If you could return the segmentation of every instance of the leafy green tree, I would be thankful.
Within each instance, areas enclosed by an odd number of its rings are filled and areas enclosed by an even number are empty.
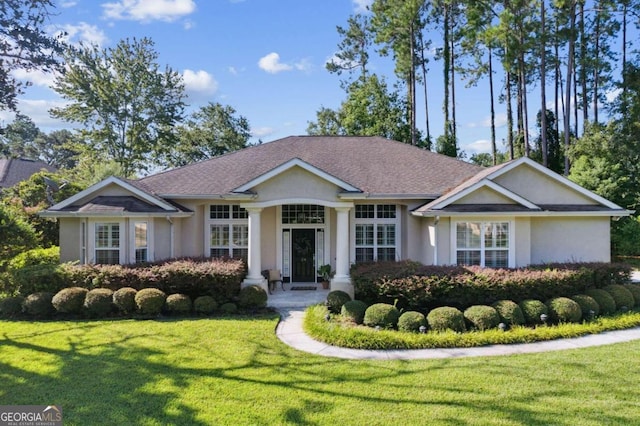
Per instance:
[[[11,207],[4,203],[0,203],[0,271],[4,270],[6,266],[6,262],[16,255],[28,249],[37,247],[38,243],[38,237],[36,232],[30,224]]]
[[[551,110],[546,110],[546,120],[544,120],[546,128],[543,132],[542,127],[543,122],[540,110],[537,115],[537,127],[539,132],[538,137],[534,140],[535,148],[531,153],[531,158],[543,164],[543,160],[545,156],[544,148],[546,151],[547,167],[552,170],[558,173],[562,173],[564,169],[564,151],[560,142],[560,136],[556,130],[556,118],[554,114]],[[543,145],[543,135],[546,136],[546,143]]]
[[[53,116],[67,121],[80,123],[84,127],[83,135],[89,139],[96,151],[105,153],[121,165],[125,176],[130,176],[139,171],[144,171],[154,165],[161,165],[176,144],[175,124],[182,119],[185,95],[182,77],[168,66],[162,71],[157,63],[158,55],[150,38],[138,40],[122,40],[113,48],[100,50],[95,46],[66,51],[67,72],[56,79],[54,89],[65,99],[70,101],[68,105],[50,110]]]
[[[39,158],[49,164],[59,169],[64,169],[68,170],[74,168],[77,164],[80,156],[84,149],[83,145],[71,131],[65,129],[52,131],[51,133],[42,135],[38,140],[38,144]]]
[[[42,143],[42,139],[44,135],[30,118],[22,114],[18,113],[13,122],[6,126],[3,130],[2,138],[4,143],[3,154],[8,157],[13,158],[19,158],[40,159],[39,148]]]
[[[222,155],[226,153],[238,150],[246,147],[251,136],[249,122],[245,117],[238,115],[233,107],[210,102],[192,114],[185,124],[179,127],[178,132],[179,141],[174,151],[170,155],[169,164],[173,166],[180,166]]]
[[[494,165],[503,163],[508,161],[508,157],[506,153],[497,151],[495,157],[493,154],[485,153],[476,153],[471,155],[469,161],[474,164],[485,167],[490,167]],[[494,164],[494,157],[497,162]]]
[[[338,51],[332,59],[326,63],[326,69],[330,72],[340,75],[345,71],[351,74],[358,69],[360,73],[359,78],[364,78],[367,74],[367,68],[369,60],[369,50],[372,44],[371,20],[367,15],[357,14],[348,18],[348,28],[337,26],[337,31],[342,40],[338,45]]]
[[[38,69],[47,72],[51,72],[59,68],[60,64],[58,58],[64,47],[61,36],[49,36],[46,32],[47,21],[52,12],[53,2],[49,0],[3,0],[0,6],[0,110],[5,109],[17,110],[16,97],[23,92],[28,83],[19,81],[12,72],[16,70],[25,70],[29,71]]]

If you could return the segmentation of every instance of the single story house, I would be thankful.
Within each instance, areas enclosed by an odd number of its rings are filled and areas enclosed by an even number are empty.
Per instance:
[[[349,274],[350,265],[355,262],[410,259],[427,264],[445,265],[458,264],[492,267],[518,267],[549,262],[610,261],[610,220],[631,213],[525,157],[490,168],[485,168],[395,141],[377,137],[291,136],[136,180],[109,178],[45,210],[42,215],[60,220],[61,260],[88,263],[134,263],[186,256],[245,257],[249,267],[244,285],[257,284],[267,287],[261,272],[267,269],[280,269],[285,283],[317,283],[319,265],[331,264],[336,273],[330,287],[354,294]]]

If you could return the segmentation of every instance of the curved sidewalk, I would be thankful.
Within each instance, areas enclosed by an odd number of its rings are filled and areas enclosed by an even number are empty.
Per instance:
[[[281,316],[281,320],[276,327],[276,335],[284,343],[298,350],[322,356],[349,359],[409,360],[410,359],[435,359],[486,356],[494,356],[520,354],[563,350],[605,345],[630,341],[640,339],[640,327],[626,330],[614,331],[574,338],[523,344],[496,345],[470,348],[452,348],[409,350],[364,350],[343,348],[329,345],[315,340],[308,336],[303,330],[304,309],[292,308],[277,309]]]

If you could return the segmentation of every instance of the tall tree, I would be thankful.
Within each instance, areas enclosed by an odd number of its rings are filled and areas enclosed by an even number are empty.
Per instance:
[[[83,133],[91,142],[97,151],[104,152],[121,165],[126,176],[130,176],[139,171],[146,171],[150,166],[161,164],[174,146],[177,139],[173,127],[182,117],[184,106],[184,86],[181,76],[167,66],[163,72],[157,63],[158,56],[151,39],[145,38],[139,40],[121,40],[116,47],[100,50],[95,46],[66,51],[67,72],[56,79],[54,88],[64,98],[71,102],[66,106],[52,109],[51,114],[55,117],[82,124],[84,128]]]
[[[359,78],[366,78],[369,59],[369,50],[372,44],[371,20],[367,15],[357,14],[348,18],[348,28],[337,26],[337,31],[342,40],[338,45],[338,52],[326,64],[326,69],[332,73],[340,74],[346,71],[351,75],[354,71],[359,71]],[[343,86],[348,85],[348,82],[342,82]]]
[[[28,116],[18,113],[13,122],[6,126],[2,133],[3,144],[4,144],[3,152],[5,156],[13,158],[27,158],[36,160],[40,158],[39,146],[42,142],[43,134],[33,121]]]

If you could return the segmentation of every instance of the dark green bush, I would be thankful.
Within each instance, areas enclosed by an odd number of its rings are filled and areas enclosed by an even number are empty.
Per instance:
[[[166,298],[166,294],[162,291],[156,288],[146,288],[138,291],[135,296],[135,299],[137,310],[140,314],[147,316],[155,316],[159,315],[164,305]]]
[[[106,316],[113,311],[113,296],[114,292],[112,290],[104,288],[97,288],[89,291],[86,295],[84,303],[84,310],[87,316],[94,318],[101,318]]]
[[[533,325],[542,324],[541,315],[543,314],[548,315],[548,309],[546,305],[542,302],[538,300],[532,299],[528,299],[520,302],[519,305],[522,311],[526,324]]]
[[[483,305],[475,305],[468,308],[464,311],[463,315],[469,325],[473,328],[481,331],[497,327],[500,322],[500,317],[496,309],[491,306]]]
[[[346,318],[352,321],[356,324],[362,324],[364,320],[364,317],[367,307],[366,303],[358,300],[351,300],[346,302],[342,306],[341,311],[341,315]]]
[[[427,322],[425,317],[422,313],[415,311],[408,311],[401,314],[398,320],[398,330],[410,332],[419,332],[421,327],[427,327]]]
[[[25,251],[13,257],[7,264],[7,270],[11,273],[28,266],[41,265],[45,264],[56,265],[60,263],[59,247],[55,246],[47,248],[36,248]]]
[[[214,298],[210,296],[200,296],[195,299],[193,304],[194,312],[198,314],[207,315],[212,314],[217,308],[217,304]]]
[[[238,297],[238,305],[245,309],[259,309],[264,308],[267,304],[267,292],[263,288],[258,285],[249,285],[240,290],[240,294]]]
[[[447,306],[436,308],[430,311],[427,316],[427,323],[430,328],[435,331],[442,331],[451,330],[457,332],[462,332],[466,331],[465,320],[463,313],[456,308]]]
[[[335,290],[330,292],[327,296],[326,305],[330,312],[335,313],[340,313],[343,305],[347,302],[352,300],[349,294],[343,291],[339,290]]]
[[[582,319],[582,312],[579,304],[571,299],[566,297],[559,297],[549,300],[546,304],[548,308],[551,321],[555,323],[564,322],[580,322]]]
[[[390,329],[396,327],[399,319],[400,313],[396,307],[389,304],[378,303],[370,306],[366,309],[363,321],[364,325],[374,327],[378,326],[382,328]]]
[[[67,282],[57,271],[60,265],[43,264],[37,265],[27,266],[21,269],[15,270],[12,274],[12,282],[13,288],[8,290],[12,293],[17,293],[22,295],[26,295],[39,292],[47,292],[55,294],[64,288],[73,287],[77,285]]]
[[[585,294],[591,297],[595,300],[599,307],[600,315],[609,315],[615,313],[617,308],[616,303],[612,296],[604,290],[600,289],[589,289],[585,291]]]
[[[52,303],[53,293],[47,292],[38,292],[29,295],[24,299],[22,307],[23,312],[38,318],[42,318],[50,316],[54,311]]]
[[[509,326],[525,324],[525,320],[523,312],[518,304],[510,300],[501,300],[496,302],[491,305],[497,312],[500,317],[500,321],[504,323]]]
[[[22,306],[25,298],[19,295],[17,296],[10,296],[0,299],[0,314],[2,317],[9,318],[17,315],[22,312]]]
[[[52,305],[58,313],[79,314],[82,310],[86,295],[89,291],[87,289],[79,287],[69,287],[61,290],[55,294],[52,300]]]
[[[635,301],[633,295],[626,286],[622,285],[610,285],[603,288],[606,291],[611,295],[615,302],[617,309],[620,309],[625,306],[629,309],[633,308],[636,302]]]
[[[171,314],[179,314],[177,315],[186,314],[191,312],[192,306],[192,302],[188,295],[181,294],[172,294],[166,297],[165,306],[166,310]]]
[[[135,297],[137,293],[136,289],[129,287],[124,287],[117,290],[113,293],[113,303],[116,308],[121,312],[125,314],[130,314],[136,311],[136,306]]]
[[[579,304],[583,315],[583,319],[592,319],[591,316],[590,311],[592,311],[594,316],[599,315],[600,309],[598,303],[591,297],[585,294],[579,294],[569,297],[574,301]]]
[[[636,284],[628,284],[624,286],[630,291],[633,296],[635,302],[635,306],[640,306],[640,285]]]
[[[220,311],[224,314],[229,315],[237,313],[238,309],[237,305],[236,304],[231,302],[223,303],[220,307]]]

